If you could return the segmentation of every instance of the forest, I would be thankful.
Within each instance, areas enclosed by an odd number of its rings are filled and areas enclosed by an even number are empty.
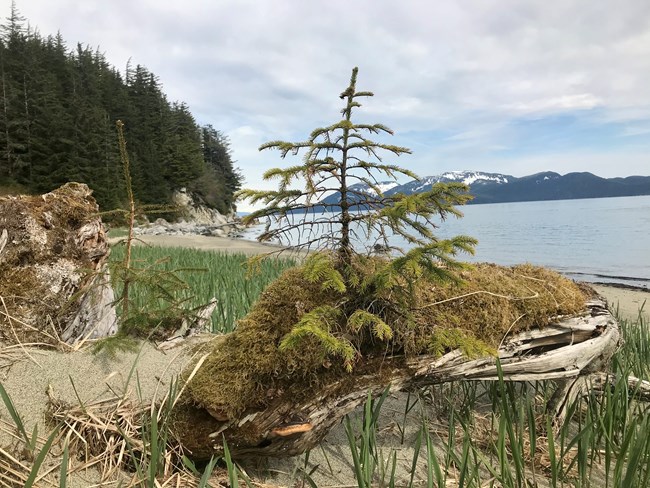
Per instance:
[[[185,103],[168,100],[156,75],[143,66],[127,64],[124,74],[108,63],[103,53],[78,43],[74,49],[69,49],[61,34],[43,36],[29,25],[13,5],[10,15],[0,27],[0,194],[48,192],[69,181],[86,183],[91,187],[102,211],[123,207],[126,198],[116,132],[116,120],[123,120],[130,159],[133,188],[136,199],[143,205],[161,205],[169,202],[173,190],[185,187],[199,196],[210,206],[225,214],[233,210],[233,195],[243,180],[232,159],[228,138],[210,125],[200,126]]]

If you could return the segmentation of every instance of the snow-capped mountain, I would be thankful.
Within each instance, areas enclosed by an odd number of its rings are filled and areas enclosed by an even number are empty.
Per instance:
[[[385,181],[376,183],[375,186],[379,191],[379,192],[383,194],[400,185],[395,181]],[[375,190],[366,184],[364,183],[357,183],[350,186],[349,190],[360,192],[367,194],[372,195],[376,194]]]
[[[408,194],[416,193],[430,189],[433,184],[441,182],[445,183],[454,182],[459,182],[468,185],[490,183],[502,184],[510,182],[517,178],[512,176],[496,173],[488,173],[477,171],[466,171],[454,171],[448,172],[435,176],[429,176],[399,186],[389,193],[396,193],[398,192]]]
[[[394,182],[381,182],[377,185],[386,197],[396,193],[411,194],[426,191],[436,183],[460,182],[468,185],[474,198],[470,203],[478,204],[487,203],[592,198],[621,196],[650,195],[650,176],[633,176],[622,178],[602,178],[587,172],[562,175],[549,171],[521,177],[516,177],[509,175],[476,171],[451,171],[435,176],[429,176],[400,185]],[[349,187],[358,193],[352,200],[360,201],[363,194],[374,196],[374,191],[365,184],[356,184]],[[335,193],[322,200],[320,204],[324,206],[336,206],[340,198],[339,194]]]

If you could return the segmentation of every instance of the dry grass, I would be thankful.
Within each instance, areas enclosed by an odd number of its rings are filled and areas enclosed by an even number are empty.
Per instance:
[[[17,433],[14,425],[5,421],[0,419],[0,431],[11,440],[9,444],[0,447],[0,486],[7,487],[19,487],[24,486],[30,475],[33,463],[33,455],[25,448],[23,440]],[[36,447],[42,447],[44,443],[44,439],[38,438]]]
[[[195,471],[182,458],[182,450],[171,434],[166,421],[172,408],[179,385],[172,377],[169,388],[162,387],[166,382],[159,379],[152,392],[152,382],[139,378],[136,370],[137,358],[124,385],[107,383],[109,397],[105,392],[86,400],[85,382],[79,387],[72,383],[72,388],[78,397],[65,396],[65,402],[49,385],[46,393],[47,403],[41,400],[42,412],[36,417],[33,412],[17,409],[7,391],[0,385],[0,487],[59,486],[64,472],[72,486],[112,486],[119,482],[123,486],[198,486],[202,473]],[[21,369],[21,363],[32,363],[31,370],[38,371],[51,362],[52,352],[43,352],[24,343],[0,347],[0,375],[15,375],[14,366]],[[223,486],[227,477],[223,470],[216,469],[207,486]],[[127,389],[132,373],[136,388],[138,401],[134,399],[131,389]],[[161,378],[168,376],[167,370],[178,355],[165,368],[157,371]],[[25,393],[14,388],[13,393],[19,397]],[[155,418],[157,434],[151,433]],[[21,398],[18,403],[25,407],[25,399]],[[164,397],[156,401],[159,391]],[[100,375],[95,381],[103,382]]]
[[[74,458],[69,467],[68,475],[93,468],[99,472],[101,484],[120,481],[124,487],[149,486],[151,463],[156,463],[155,456],[159,457],[155,478],[155,487],[196,487],[200,478],[184,464],[182,447],[172,438],[162,441],[162,445],[154,445],[150,429],[152,415],[157,415],[161,432],[168,432],[162,424],[162,409],[155,406],[135,402],[124,396],[115,396],[88,404],[67,405],[52,398],[50,402],[48,416],[51,421],[61,426],[56,445],[67,446]],[[228,478],[224,470],[216,469],[210,478],[211,486],[225,486]],[[61,452],[53,453],[58,459],[62,456]]]

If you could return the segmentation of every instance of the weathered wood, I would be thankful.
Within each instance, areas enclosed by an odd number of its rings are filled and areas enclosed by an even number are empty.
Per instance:
[[[619,378],[617,375],[611,373],[599,372],[589,376],[590,383],[589,386],[589,390],[601,394],[616,385]],[[650,402],[650,381],[643,380],[629,375],[626,379],[628,392],[633,394],[637,399]]]
[[[504,379],[508,381],[567,380],[559,389],[555,403],[558,419],[565,414],[565,405],[584,385],[585,377],[602,370],[618,346],[620,336],[617,322],[607,310],[602,300],[594,300],[587,304],[586,312],[578,317],[563,318],[545,329],[524,332],[505,339],[498,350],[498,356],[469,360],[458,351],[453,351],[439,358],[423,355],[408,359],[401,356],[388,356],[371,359],[364,369],[370,374],[355,377],[353,386],[345,382],[334,382],[317,391],[309,399],[300,401],[281,395],[264,410],[247,412],[238,419],[227,420],[218,412],[211,413],[197,407],[186,406],[187,426],[193,430],[185,436],[181,428],[178,433],[185,446],[197,457],[206,457],[220,452],[224,436],[235,456],[285,456],[296,455],[316,446],[329,430],[365,401],[369,392],[376,397],[388,388],[391,392],[459,380],[498,380],[499,366]]]
[[[185,318],[180,328],[171,336],[167,340],[157,345],[158,349],[165,350],[176,347],[184,343],[187,338],[202,332],[209,332],[208,328],[210,323],[211,317],[218,303],[217,299],[213,297],[207,304],[201,307],[196,311],[191,320]]]
[[[111,336],[117,333],[118,322],[114,306],[115,298],[110,281],[110,274],[107,269],[104,273],[96,275],[86,286],[86,291],[80,300],[78,311],[67,327],[61,332],[61,340],[68,343],[73,343],[90,339],[96,339]]]
[[[0,296],[4,299],[0,313],[0,338],[9,342],[44,342],[55,343],[60,340],[71,343],[114,334],[117,328],[117,318],[113,306],[114,298],[108,274],[104,273],[109,250],[105,232],[92,192],[85,184],[69,183],[55,191],[39,196],[9,196],[0,198]]]

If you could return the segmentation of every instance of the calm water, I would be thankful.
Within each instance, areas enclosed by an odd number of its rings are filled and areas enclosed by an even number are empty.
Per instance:
[[[436,233],[441,237],[464,234],[477,238],[479,242],[475,256],[466,257],[470,261],[486,261],[506,265],[528,262],[553,268],[575,279],[596,282],[613,282],[650,288],[650,196],[630,197],[473,205],[462,208],[466,217],[459,219],[451,219],[443,223]],[[253,239],[260,229],[251,228],[244,237]],[[398,245],[403,244],[393,237],[390,243]]]

